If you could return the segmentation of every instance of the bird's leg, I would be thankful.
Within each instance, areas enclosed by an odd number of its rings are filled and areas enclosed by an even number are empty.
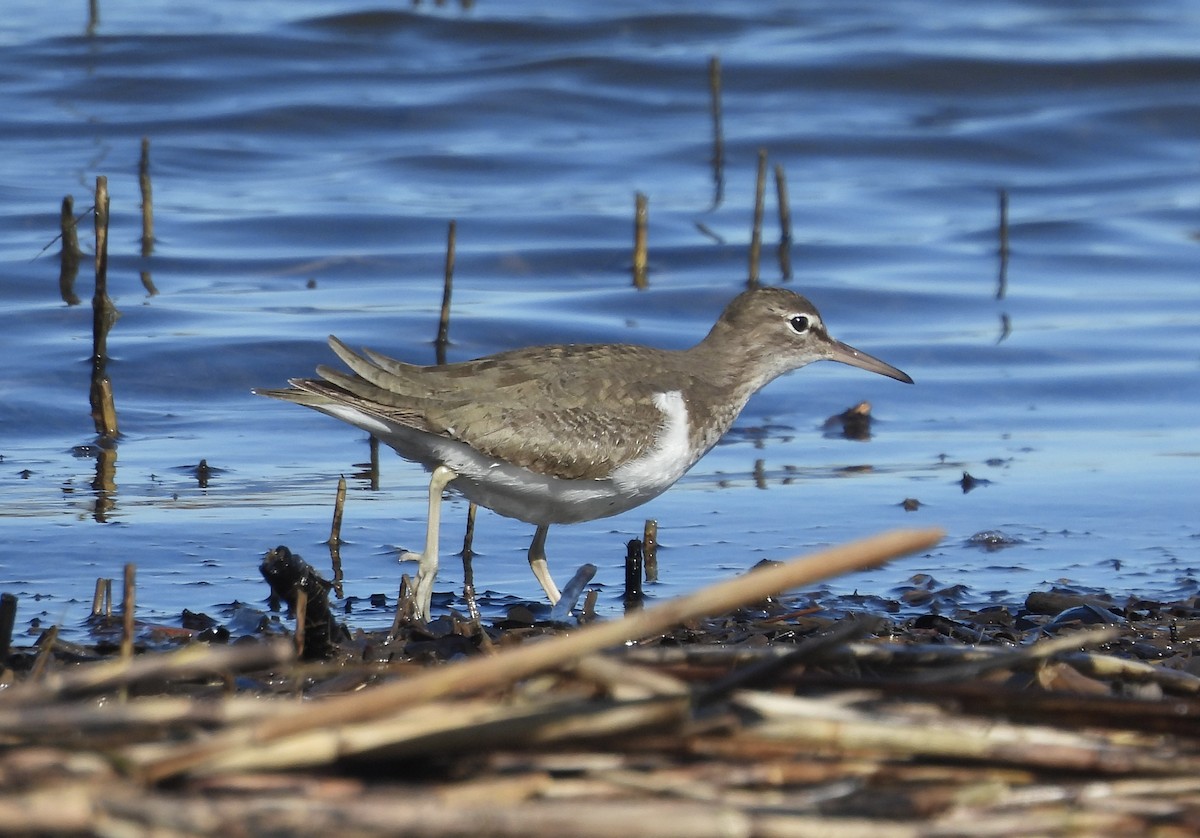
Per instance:
[[[535,535],[528,551],[528,559],[533,573],[547,595],[551,604],[555,604],[560,598],[560,593],[550,574],[545,553],[545,543],[548,531],[548,525],[539,525],[536,530]]]
[[[433,588],[439,564],[439,544],[440,508],[443,491],[448,484],[459,475],[447,466],[441,465],[434,470],[430,478],[426,537],[424,550],[418,557],[418,569],[415,586],[414,597],[416,607],[415,618],[420,621],[429,621]]]

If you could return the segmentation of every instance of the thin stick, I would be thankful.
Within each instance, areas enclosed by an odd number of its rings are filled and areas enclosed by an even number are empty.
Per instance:
[[[592,623],[573,633],[519,646],[491,656],[473,658],[423,671],[416,675],[355,694],[339,696],[266,719],[247,728],[235,729],[200,743],[187,744],[168,756],[146,762],[142,775],[149,781],[160,781],[220,757],[229,751],[317,728],[367,720],[402,706],[409,706],[454,694],[501,686],[574,661],[600,650],[663,632],[673,626],[708,615],[726,613],[734,608],[836,575],[877,566],[894,557],[933,547],[945,536],[940,529],[896,530],[815,553],[809,556],[751,572],[611,622]]]
[[[95,238],[95,283],[93,299],[93,363],[103,364],[107,360],[106,343],[109,324],[107,285],[107,245],[110,202],[107,187],[107,178],[99,175],[96,179],[94,220]]]
[[[122,610],[123,626],[120,656],[123,660],[129,661],[133,657],[135,622],[135,586],[136,566],[130,562],[124,565],[124,586]]]
[[[470,618],[474,623],[479,624],[480,614],[475,591],[473,571],[473,540],[477,509],[477,505],[472,501],[468,506],[467,520],[462,551],[462,557],[464,577],[463,594]]]
[[[39,637],[39,652],[26,680],[27,684],[35,685],[43,678],[57,642],[58,626],[54,624]],[[5,699],[11,698],[12,690],[5,693]]]
[[[714,197],[710,210],[716,209],[723,203],[724,191],[724,146],[722,121],[721,66],[719,57],[714,55],[710,59],[708,68],[709,72],[710,106],[713,131],[713,142],[712,161],[714,188]]]
[[[330,538],[328,542],[331,559],[334,589],[338,598],[343,597],[343,572],[340,553],[340,536],[347,490],[347,484],[344,476],[340,476],[337,486]]]
[[[0,666],[5,665],[11,649],[12,635],[15,623],[18,601],[16,596],[10,593],[2,593],[0,597]]]
[[[657,521],[653,519],[647,519],[644,524],[643,543],[645,578],[646,583],[654,583],[658,581],[657,547]]]
[[[763,218],[764,214],[767,153],[765,149],[759,149],[758,154],[755,199],[752,228],[752,235],[749,254],[748,288],[757,288],[759,284]]]
[[[59,280],[60,296],[67,305],[78,305],[81,301],[73,289],[77,276],[82,254],[78,240],[77,225],[73,210],[73,197],[68,195],[63,198],[60,214],[60,230],[62,245],[60,256],[60,276]]]
[[[233,671],[245,671],[281,666],[294,660],[291,644],[278,640],[259,643],[234,645],[223,647],[204,644],[194,644],[172,652],[144,655],[131,660],[111,659],[86,666],[65,668],[39,683],[31,676],[25,683],[13,686],[0,695],[0,708],[7,710],[14,707],[45,706],[51,701],[93,693],[109,691],[119,687],[178,678],[191,678]],[[39,645],[47,647],[46,634]],[[52,637],[48,646],[54,646]]]
[[[643,599],[642,582],[644,557],[642,547],[642,542],[637,539],[631,539],[627,545],[627,554],[625,560],[625,583],[623,601],[627,613],[641,607]]]
[[[111,386],[106,373],[107,351],[107,335],[116,318],[116,310],[107,294],[107,252],[109,209],[109,200],[106,177],[98,176],[96,180],[95,203],[95,286],[93,300],[93,345],[91,386],[89,392],[92,415],[97,434],[104,439],[114,440],[118,434],[116,414]]]
[[[370,488],[375,491],[379,490],[380,486],[379,439],[373,435],[369,437],[369,480]]]
[[[103,615],[105,603],[104,595],[105,591],[105,579],[99,576],[96,580],[91,614],[94,617],[99,617]]]
[[[787,183],[783,164],[775,164],[774,170],[780,229],[780,239],[778,249],[778,257],[782,279],[786,281],[792,278],[791,254],[792,234],[792,225]]]
[[[86,33],[89,36],[93,36],[98,28],[100,21],[99,4],[99,0],[89,0],[89,12]]]
[[[142,230],[141,253],[142,257],[148,257],[153,251],[155,239],[154,232],[152,190],[149,163],[149,152],[150,142],[147,136],[141,139],[141,152],[139,164],[139,185],[141,194]]]
[[[302,587],[297,587],[294,609],[296,625],[294,640],[295,651],[297,659],[303,660],[308,599],[307,591]]]
[[[435,343],[438,365],[446,364],[446,351],[449,341],[448,334],[451,306],[453,278],[456,252],[456,221],[450,220],[448,230],[446,257],[445,261],[443,295],[439,320],[439,326]]]
[[[97,381],[94,389],[96,394],[96,404],[93,409],[98,412],[93,417],[97,419],[97,431],[100,436],[109,439],[115,438],[118,433],[117,417],[111,381],[106,375]]]
[[[633,264],[633,283],[635,288],[642,290],[648,288],[647,273],[647,239],[648,197],[644,194],[638,191],[635,195],[635,218]]]

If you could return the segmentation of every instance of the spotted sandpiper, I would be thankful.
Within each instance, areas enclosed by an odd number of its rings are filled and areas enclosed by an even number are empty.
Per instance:
[[[553,604],[560,594],[549,573],[544,548],[549,524],[581,522],[618,514],[651,500],[679,480],[728,430],[752,394],[780,375],[818,360],[834,360],[912,384],[912,379],[899,369],[830,337],[816,308],[804,297],[779,287],[744,291],[730,302],[705,338],[690,349],[668,350],[628,344],[554,345],[529,347],[444,366],[415,366],[366,350],[360,355],[331,335],[329,344],[351,373],[318,366],[319,379],[291,379],[289,389],[262,389],[255,393],[307,406],[366,430],[432,472],[425,549],[420,556],[414,596],[418,619],[428,619],[437,564],[440,497],[448,483],[477,504],[537,526],[528,556],[534,574]]]

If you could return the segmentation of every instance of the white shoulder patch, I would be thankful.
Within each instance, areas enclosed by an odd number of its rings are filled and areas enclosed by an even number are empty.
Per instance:
[[[694,452],[690,450],[690,424],[687,406],[681,391],[671,391],[654,394],[654,404],[665,416],[653,446],[640,457],[621,466],[613,472],[612,479],[624,491],[640,494],[657,495],[678,480],[695,462]]]

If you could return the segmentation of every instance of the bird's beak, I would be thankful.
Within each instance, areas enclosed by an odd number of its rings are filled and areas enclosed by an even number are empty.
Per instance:
[[[913,380],[909,375],[885,362],[868,354],[839,341],[831,339],[831,349],[827,359],[853,366],[889,377],[902,382],[912,384]]]

